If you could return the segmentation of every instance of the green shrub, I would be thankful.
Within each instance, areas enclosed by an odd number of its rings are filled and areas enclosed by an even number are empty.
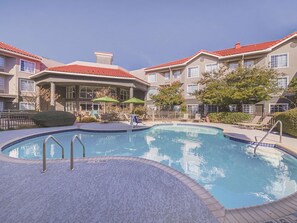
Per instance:
[[[274,115],[275,121],[279,120],[282,121],[283,127],[283,132],[293,136],[297,137],[297,108],[283,112],[275,113]]]
[[[218,122],[228,124],[237,124],[235,123],[246,121],[251,119],[251,115],[249,114],[244,113],[240,112],[219,112],[217,113],[212,113],[208,114],[208,116],[211,122]]]
[[[143,107],[136,107],[133,112],[135,114],[139,116],[141,116],[145,114],[146,114],[146,110],[145,107],[141,106]]]
[[[84,116],[86,117],[82,117],[80,121],[81,123],[85,123],[98,122],[98,121],[95,117],[89,116]]]
[[[60,126],[64,126],[73,125],[76,119],[74,115],[68,112],[60,111],[49,111],[45,112],[41,112],[36,114],[32,116],[32,119],[37,126],[48,127]]]

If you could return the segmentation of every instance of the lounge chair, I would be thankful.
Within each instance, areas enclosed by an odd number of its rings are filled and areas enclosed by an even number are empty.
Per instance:
[[[244,123],[246,124],[242,123],[244,127],[249,127],[254,129],[255,128],[261,128],[262,130],[270,125],[271,124],[269,124],[272,118],[271,116],[266,116],[262,121],[260,124],[246,123]]]
[[[195,114],[195,118],[194,118],[193,122],[201,122],[202,121],[201,116],[201,114],[197,114],[199,113]]]
[[[140,119],[135,115],[133,117],[133,127],[138,126],[138,124],[142,123],[142,120]]]
[[[185,122],[189,120],[189,116],[188,118],[189,115],[187,114],[183,114],[183,118],[180,119],[180,121],[185,121]]]
[[[130,116],[124,113],[123,116],[125,120],[130,122],[131,121]]]
[[[255,116],[251,122],[245,122],[237,123],[237,125],[242,126],[244,126],[248,124],[258,124],[261,118],[261,116]]]

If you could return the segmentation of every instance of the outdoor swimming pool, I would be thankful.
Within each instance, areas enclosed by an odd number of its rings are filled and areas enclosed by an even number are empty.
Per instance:
[[[146,130],[131,132],[107,133],[96,133],[77,131],[53,134],[61,143],[65,148],[65,158],[69,158],[70,151],[70,141],[74,134],[79,135],[86,147],[86,157],[105,156],[129,156],[145,158],[156,161],[171,167],[187,175],[195,180],[204,187],[226,208],[236,208],[261,204],[282,198],[297,191],[297,159],[277,149],[265,147],[260,147],[257,153],[257,157],[253,158],[253,148],[247,144],[231,140],[225,137],[221,130],[214,128],[184,125],[159,125]],[[26,159],[42,159],[42,145],[43,141],[46,136],[41,136],[17,143],[5,149],[2,153],[12,157]],[[50,140],[48,143],[47,158],[61,158],[61,149]],[[82,157],[82,150],[77,142],[75,149],[75,157]]]

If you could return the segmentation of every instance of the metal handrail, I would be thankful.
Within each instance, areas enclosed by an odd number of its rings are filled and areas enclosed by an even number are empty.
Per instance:
[[[254,149],[254,155],[256,155],[256,150],[258,147],[264,140],[272,131],[277,125],[278,124],[280,124],[280,139],[279,141],[281,144],[282,140],[282,129],[283,125],[281,121],[279,119],[270,129],[260,141],[259,141]]]
[[[79,141],[83,148],[83,157],[85,157],[85,147],[83,143],[79,137],[77,136],[79,135],[74,135],[71,141],[71,145],[70,160],[70,169],[73,170],[74,168],[74,140],[77,139]]]
[[[46,145],[49,139],[52,139],[57,144],[61,147],[62,151],[62,159],[64,159],[64,148],[58,141],[54,136],[50,135],[43,141],[43,171],[41,172],[45,173],[46,171]]]

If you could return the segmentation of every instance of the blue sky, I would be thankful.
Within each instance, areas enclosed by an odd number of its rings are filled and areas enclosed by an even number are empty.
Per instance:
[[[1,30],[0,41],[7,43],[32,53],[67,63],[78,60],[95,62],[94,51],[113,52],[114,56],[114,63],[130,70],[146,67],[189,56],[202,49],[210,51],[233,47],[235,42],[240,41],[242,45],[273,40],[281,38],[292,32],[297,31],[297,0],[289,0],[191,0],[119,0],[115,1],[87,0],[28,0],[24,1],[10,0],[0,0],[1,17],[0,24]]]

